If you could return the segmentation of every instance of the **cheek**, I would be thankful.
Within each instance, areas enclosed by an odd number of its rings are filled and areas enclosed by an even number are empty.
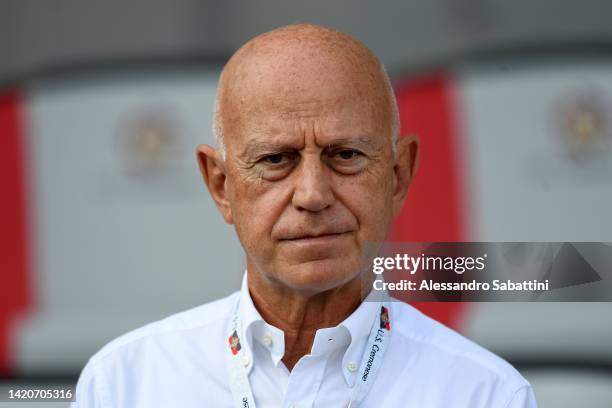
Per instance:
[[[391,182],[387,182],[385,178],[375,177],[366,177],[366,178],[354,180],[339,184],[338,190],[342,200],[357,219],[359,224],[359,237],[361,241],[377,241],[385,239],[391,218],[393,201],[392,200],[392,187]]]
[[[233,185],[230,194],[230,199],[235,228],[240,240],[249,253],[262,249],[269,240],[272,229],[286,204],[287,191],[280,186],[257,180],[244,181],[243,177],[240,182]]]

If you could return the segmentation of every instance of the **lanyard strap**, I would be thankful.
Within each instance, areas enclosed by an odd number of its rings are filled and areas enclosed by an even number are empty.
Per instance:
[[[356,408],[364,399],[374,383],[379,371],[389,342],[390,326],[389,308],[387,303],[382,303],[373,323],[366,347],[363,354],[358,377],[352,390],[348,408]],[[242,347],[240,336],[242,328],[241,320],[238,315],[238,308],[239,302],[237,302],[229,329],[227,357],[230,375],[230,385],[235,407],[242,408],[256,408],[255,402],[248,377],[248,366],[252,363]]]
[[[351,408],[357,407],[367,395],[374,383],[382,364],[389,340],[390,327],[389,306],[384,302],[380,307],[380,310],[373,323],[366,347],[363,354],[359,372],[361,374],[356,380],[348,407]]]
[[[239,302],[237,302],[233,315],[228,338],[227,357],[230,376],[230,385],[235,407],[246,408],[256,408],[256,406],[249,381],[247,368],[250,363],[250,359],[246,354],[240,340],[240,334],[242,329],[242,325],[238,315],[238,306]]]

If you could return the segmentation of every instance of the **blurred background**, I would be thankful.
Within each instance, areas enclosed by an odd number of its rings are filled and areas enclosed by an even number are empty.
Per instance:
[[[421,164],[403,212],[396,224],[391,238],[402,241],[612,241],[612,1],[445,0],[372,2],[315,0],[298,4],[279,1],[237,1],[153,0],[88,2],[61,0],[2,0],[0,10],[0,387],[45,383],[74,384],[87,359],[109,340],[140,325],[237,291],[244,268],[243,254],[233,231],[219,216],[200,178],[194,150],[197,143],[213,143],[211,120],[217,77],[226,59],[252,36],[289,23],[308,22],[331,26],[359,38],[381,58],[392,78],[400,107],[403,134],[416,133],[422,141]],[[612,407],[612,303],[565,303],[447,303],[418,305],[422,310],[511,361],[532,383],[541,407]]]

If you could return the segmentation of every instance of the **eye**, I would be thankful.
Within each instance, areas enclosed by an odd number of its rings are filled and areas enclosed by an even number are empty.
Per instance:
[[[360,153],[354,150],[350,150],[346,149],[347,150],[342,150],[336,153],[342,160],[349,160],[355,158]]]
[[[266,156],[261,159],[264,162],[272,164],[280,164],[285,158],[284,154],[279,153]]]
[[[289,174],[297,162],[297,155],[291,152],[281,152],[277,153],[273,153],[267,154],[261,157],[256,161],[256,165],[260,172],[261,178],[272,181],[279,180],[283,178]]]
[[[359,151],[354,149],[345,148],[343,149],[338,149],[331,154],[329,163],[334,169],[340,173],[349,175],[358,173],[366,167],[368,162],[366,155]]]

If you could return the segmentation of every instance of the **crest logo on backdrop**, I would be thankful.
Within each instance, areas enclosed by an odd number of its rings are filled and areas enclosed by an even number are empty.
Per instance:
[[[603,90],[595,89],[570,94],[563,98],[555,108],[555,123],[564,148],[566,152],[572,160],[581,161],[592,159],[602,153],[606,153],[609,149],[610,138],[610,115],[611,109]]]

